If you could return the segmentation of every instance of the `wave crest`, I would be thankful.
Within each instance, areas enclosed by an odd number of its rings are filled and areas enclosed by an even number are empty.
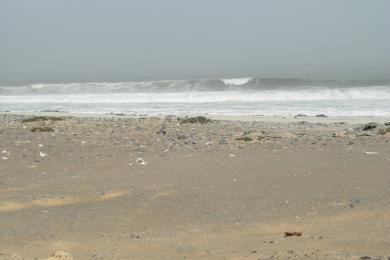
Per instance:
[[[363,87],[383,86],[382,87],[390,86],[390,80],[343,81],[315,81],[302,79],[286,78],[251,78],[214,79],[192,80],[175,80],[153,81],[129,82],[121,82],[111,83],[107,82],[95,83],[68,83],[46,84],[36,84],[24,86],[12,87],[0,87],[0,95],[61,95],[106,94],[125,94],[136,93],[195,92],[232,91],[253,91],[258,92],[272,90],[285,90],[289,91],[293,90],[312,89],[347,89]]]

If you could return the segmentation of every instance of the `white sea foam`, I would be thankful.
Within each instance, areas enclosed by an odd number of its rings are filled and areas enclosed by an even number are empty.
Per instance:
[[[321,89],[285,90],[268,90],[253,92],[255,91],[230,91],[186,92],[148,93],[118,93],[108,94],[104,93],[100,94],[71,94],[59,95],[55,94],[49,95],[6,95],[0,96],[0,103],[196,103],[219,102],[278,102],[301,101],[327,101],[336,100],[334,101],[349,100],[387,100],[390,102],[390,87],[370,87],[368,88]]]
[[[238,86],[243,85],[249,82],[250,79],[251,81],[251,77],[247,77],[245,78],[238,78],[226,79],[222,79],[223,82],[227,85],[231,85]]]
[[[238,114],[290,115],[300,113],[311,115],[322,113],[330,115],[369,116],[390,116],[390,86],[330,87],[319,86],[269,87],[263,87],[264,81],[245,79],[211,80],[152,81],[136,82],[101,83],[42,84],[17,87],[0,87],[0,111],[30,111],[57,110],[75,112],[101,113],[108,112],[127,112],[157,114],[193,113]],[[288,84],[296,82],[287,80],[282,83]],[[279,81],[271,81],[272,85]]]

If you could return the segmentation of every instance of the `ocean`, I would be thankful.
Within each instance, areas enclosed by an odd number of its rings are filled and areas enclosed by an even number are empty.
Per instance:
[[[35,84],[20,86],[0,86],[0,111],[21,112],[57,111],[75,113],[122,113],[138,115],[143,114],[153,115],[184,114],[247,115],[281,115],[290,116],[301,114],[312,116],[323,114],[330,116],[390,116],[390,81],[382,80],[316,81],[299,79],[265,78],[248,77],[249,78],[182,80],[143,81],[135,82],[68,83],[54,84]]]

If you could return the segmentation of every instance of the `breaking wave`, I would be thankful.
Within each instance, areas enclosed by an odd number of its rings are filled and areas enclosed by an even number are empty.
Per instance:
[[[390,82],[374,80],[364,81],[314,81],[298,79],[249,78],[235,78],[231,79],[177,80],[132,82],[102,83],[37,84],[13,87],[0,87],[0,111],[65,111],[83,113],[127,112],[156,114],[197,113],[290,115],[299,113],[310,114],[324,113],[332,116],[344,115],[354,116],[361,115],[390,116]]]
[[[59,95],[72,94],[77,94],[106,93],[110,94],[117,93],[146,93],[169,92],[192,92],[215,91],[256,91],[282,89],[322,88],[337,88],[360,87],[383,86],[390,86],[390,81],[383,80],[357,81],[314,81],[302,79],[264,78],[248,78],[218,79],[190,80],[175,80],[153,81],[129,82],[121,82],[111,83],[107,82],[97,83],[68,83],[46,84],[36,84],[14,87],[0,86],[0,95],[50,95],[55,94]]]

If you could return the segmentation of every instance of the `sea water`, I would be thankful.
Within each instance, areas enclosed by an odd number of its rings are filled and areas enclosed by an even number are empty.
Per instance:
[[[161,81],[82,83],[38,84],[19,86],[0,86],[0,111],[23,112],[52,111],[59,111],[77,113],[122,113],[155,115],[178,114],[202,114],[206,113],[220,115],[288,115],[304,114],[309,115],[325,114],[331,116],[390,116],[390,81],[380,80],[352,81],[317,81],[294,79],[248,78],[188,80],[167,80]]]

